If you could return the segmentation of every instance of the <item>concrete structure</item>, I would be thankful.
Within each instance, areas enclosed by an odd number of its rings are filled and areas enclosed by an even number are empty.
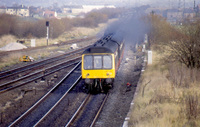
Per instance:
[[[29,8],[22,5],[18,7],[7,7],[5,13],[7,14],[21,16],[28,17],[29,15]]]
[[[196,15],[194,10],[190,9],[184,9],[183,14],[184,14],[184,18],[193,19]]]
[[[35,39],[31,39],[31,47],[36,47]]]
[[[43,12],[43,16],[46,18],[56,18],[57,17],[57,13],[55,11],[51,11],[47,10]]]
[[[97,9],[108,8],[115,8],[115,6],[113,5],[106,6],[104,5],[83,5],[83,10],[86,14],[87,13],[95,9],[96,9],[99,10]]]
[[[74,14],[87,13],[95,9],[110,8],[115,8],[115,6],[113,5],[106,6],[104,5],[83,5],[81,6],[64,6],[62,10],[64,14],[65,13],[70,13]]]
[[[182,19],[183,15],[182,11],[181,11],[177,9],[171,9],[167,11],[167,18],[168,20],[177,19]]]
[[[152,51],[148,51],[148,65],[151,64],[152,64]]]
[[[194,10],[189,8],[187,9],[169,9],[165,11],[163,15],[167,18],[167,22],[168,20],[171,24],[175,24],[183,22],[185,18],[186,19],[193,20],[193,19],[196,15]]]

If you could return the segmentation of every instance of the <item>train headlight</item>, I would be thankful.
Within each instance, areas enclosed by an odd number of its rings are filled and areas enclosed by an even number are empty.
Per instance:
[[[107,72],[106,75],[110,77],[112,74],[111,72]]]

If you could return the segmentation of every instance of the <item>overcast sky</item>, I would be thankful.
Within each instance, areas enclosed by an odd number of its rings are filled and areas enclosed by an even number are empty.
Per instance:
[[[12,6],[12,5],[16,3],[18,4],[22,4],[30,6],[32,5],[35,6],[49,6],[53,4],[54,3],[58,3],[59,6],[73,4],[73,5],[76,4],[112,4],[120,6],[137,6],[151,4],[149,5],[164,6],[171,6],[178,7],[178,4],[179,0],[0,0],[0,5]],[[193,6],[194,0],[185,0],[185,4],[187,6]],[[196,4],[200,4],[200,0],[196,0]],[[180,1],[184,1],[184,0],[180,0]]]

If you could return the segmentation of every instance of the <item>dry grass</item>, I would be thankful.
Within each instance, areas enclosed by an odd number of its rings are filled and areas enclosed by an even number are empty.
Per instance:
[[[19,59],[22,55],[21,53],[14,53],[16,54],[8,55],[10,56],[0,58],[0,71],[1,69],[2,68],[15,64],[16,64],[20,62]]]
[[[200,125],[200,83],[196,81],[194,82],[189,82],[189,87],[185,87],[185,85],[179,86],[175,86],[171,79],[169,76],[171,72],[166,69],[172,67],[159,64],[159,60],[160,56],[154,52],[153,54],[154,58],[153,61],[153,65],[147,67],[145,71],[142,76],[142,82],[139,87],[139,92],[134,101],[134,106],[132,110],[131,119],[129,125],[133,127],[184,127],[199,127]],[[183,72],[182,80],[189,79]],[[177,73],[173,75],[177,80],[180,75],[181,74]]]
[[[15,64],[17,64],[21,62],[19,59],[24,55],[27,55],[32,57],[36,60],[39,58],[45,58],[45,57],[50,55],[51,53],[51,49],[43,49],[43,50],[36,52],[30,53],[32,52],[28,53],[30,52],[23,53],[19,53],[11,54],[7,56],[0,58],[0,71],[4,69],[3,68],[11,66]]]

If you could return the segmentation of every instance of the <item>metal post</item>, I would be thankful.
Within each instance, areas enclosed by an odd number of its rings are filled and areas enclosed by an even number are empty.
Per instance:
[[[47,47],[48,45],[49,33],[49,21],[46,21],[47,33]]]
[[[47,46],[48,44],[49,32],[49,26],[47,26]]]

